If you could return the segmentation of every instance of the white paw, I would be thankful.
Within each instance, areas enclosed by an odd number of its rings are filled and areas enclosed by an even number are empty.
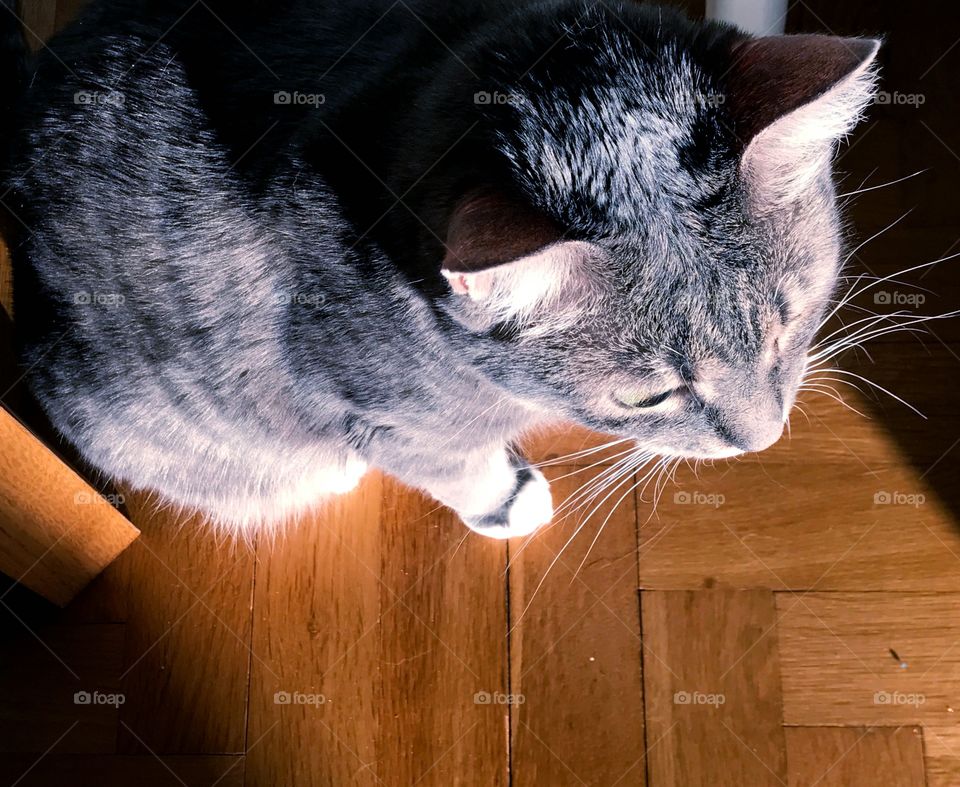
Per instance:
[[[530,477],[503,509],[495,515],[488,516],[480,520],[473,520],[465,522],[471,529],[487,537],[498,539],[507,539],[528,535],[544,525],[549,523],[553,515],[552,497],[548,481],[538,470],[530,468]]]
[[[313,482],[312,491],[314,495],[345,494],[356,488],[367,469],[367,463],[355,457],[348,457],[342,465],[333,465],[321,469]]]

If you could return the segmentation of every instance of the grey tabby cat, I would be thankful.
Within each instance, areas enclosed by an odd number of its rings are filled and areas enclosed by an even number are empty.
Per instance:
[[[29,383],[57,429],[99,470],[238,531],[276,523],[354,486],[370,465],[426,491],[482,534],[502,538],[530,533],[553,516],[549,483],[513,447],[526,431],[565,419],[636,441],[638,452],[693,458],[728,457],[769,447],[781,434],[838,274],[842,237],[831,170],[832,153],[872,99],[878,41],[815,36],[753,38],[719,23],[694,24],[672,11],[629,3],[467,1],[333,4],[303,0],[198,4],[153,0],[101,0],[23,71],[6,161],[7,204],[28,228],[14,246],[18,324]]]

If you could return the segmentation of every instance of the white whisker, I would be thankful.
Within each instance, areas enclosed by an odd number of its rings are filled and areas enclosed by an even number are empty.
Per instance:
[[[837,195],[837,199],[847,199],[854,196],[895,185],[927,172],[930,168],[925,168],[916,172],[882,184],[866,188],[861,187],[854,191],[843,194]]]

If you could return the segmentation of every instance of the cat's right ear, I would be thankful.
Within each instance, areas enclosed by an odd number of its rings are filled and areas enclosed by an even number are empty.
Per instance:
[[[728,108],[734,123],[734,130],[744,146],[741,168],[746,179],[762,196],[764,201],[775,203],[793,198],[806,189],[829,162],[835,142],[851,131],[874,96],[877,79],[875,60],[880,44],[878,40],[817,35],[784,35],[739,40],[733,47],[733,58],[728,78]]]
[[[449,223],[441,272],[456,295],[478,305],[498,319],[522,319],[556,298],[575,276],[583,276],[583,260],[590,252],[589,244],[564,239],[562,232],[551,220],[516,200],[496,192],[484,191],[469,195],[457,205]]]

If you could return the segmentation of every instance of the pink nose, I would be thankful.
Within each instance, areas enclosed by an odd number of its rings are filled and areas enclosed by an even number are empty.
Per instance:
[[[763,418],[759,417],[754,421],[742,423],[736,433],[727,435],[728,442],[740,449],[747,452],[759,452],[775,444],[781,438],[784,428],[784,421],[779,418]]]

